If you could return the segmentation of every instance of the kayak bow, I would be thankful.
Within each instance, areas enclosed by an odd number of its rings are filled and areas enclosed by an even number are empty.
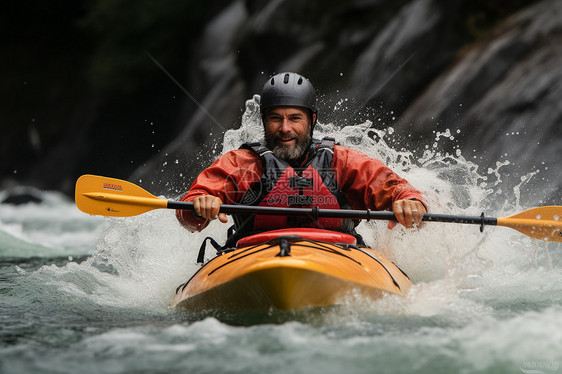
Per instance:
[[[220,310],[267,311],[271,309],[288,310],[314,306],[328,306],[334,304],[352,292],[358,292],[364,297],[375,299],[381,297],[385,293],[403,295],[411,285],[409,278],[398,267],[378,253],[368,248],[362,248],[355,245],[355,238],[351,235],[316,229],[284,229],[259,234],[242,239],[237,243],[237,248],[219,255],[207,263],[186,283],[178,288],[176,296],[171,305],[186,308],[191,311]],[[321,236],[326,240],[310,239]]]

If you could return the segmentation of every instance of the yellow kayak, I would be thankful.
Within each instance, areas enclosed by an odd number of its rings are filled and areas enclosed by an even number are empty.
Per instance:
[[[393,263],[372,249],[356,246],[356,239],[351,235],[320,229],[298,229],[275,230],[247,237],[239,240],[235,249],[225,251],[205,264],[188,282],[178,288],[177,293],[171,305],[186,308],[191,311],[216,310],[267,311],[272,309],[285,310],[299,309],[311,306],[331,306],[352,292],[359,292],[364,297],[375,299],[387,293],[403,295],[411,285],[409,278]]]

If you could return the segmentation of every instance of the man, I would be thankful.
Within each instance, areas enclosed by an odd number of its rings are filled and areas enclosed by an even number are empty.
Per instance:
[[[249,143],[220,157],[197,177],[182,201],[194,201],[194,212],[179,210],[175,213],[180,223],[190,231],[201,231],[215,218],[226,224],[227,216],[219,211],[221,203],[282,207],[303,207],[307,208],[392,210],[398,222],[408,228],[418,225],[427,210],[419,192],[382,163],[359,152],[335,144],[330,137],[317,142],[311,138],[317,118],[315,89],[307,79],[295,73],[281,73],[270,78],[264,86],[261,96],[260,107],[265,133],[265,146],[258,143]],[[234,215],[236,238],[260,231],[291,227],[318,227],[355,234],[354,228],[360,222],[333,218],[309,218],[250,215]],[[389,228],[393,228],[397,222],[389,221]]]

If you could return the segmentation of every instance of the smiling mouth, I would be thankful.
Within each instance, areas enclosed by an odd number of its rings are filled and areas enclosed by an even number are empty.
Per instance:
[[[295,140],[294,138],[289,138],[291,139],[278,139],[279,142],[283,144],[283,143],[287,143],[291,142]]]

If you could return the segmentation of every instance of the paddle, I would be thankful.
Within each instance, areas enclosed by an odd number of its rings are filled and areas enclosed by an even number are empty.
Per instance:
[[[76,204],[80,210],[88,214],[106,216],[122,217],[135,216],[158,208],[193,210],[193,203],[189,202],[175,201],[158,198],[137,185],[123,180],[93,175],[82,175],[76,183],[75,198]],[[502,226],[514,229],[532,238],[555,242],[562,242],[562,206],[544,206],[530,209],[506,218],[497,218],[481,216],[467,216],[424,213],[423,221],[438,222],[446,222],[481,225],[481,231],[485,225]],[[391,220],[395,219],[393,212],[361,210],[318,209],[266,207],[222,204],[219,211],[228,214],[250,214],[273,215],[310,216],[316,219],[320,217],[386,220]]]

